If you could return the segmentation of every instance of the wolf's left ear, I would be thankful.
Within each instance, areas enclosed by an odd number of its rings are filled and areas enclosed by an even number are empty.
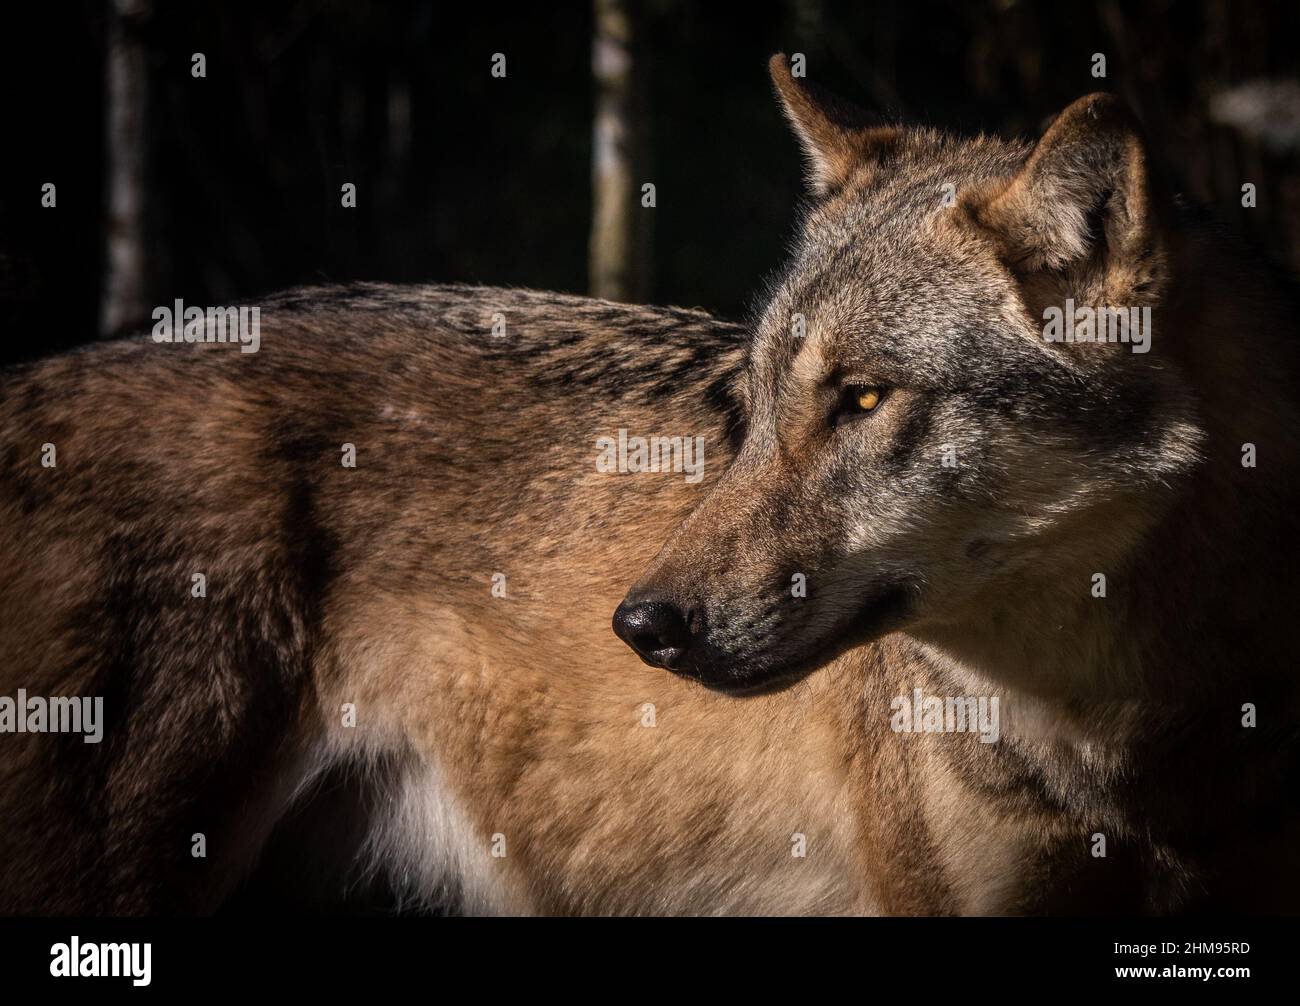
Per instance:
[[[987,190],[973,192],[962,201],[973,220],[993,236],[1006,262],[1022,274],[1042,269],[1064,269],[1098,260],[1107,272],[1122,271],[1130,286],[1140,289],[1159,277],[1161,257],[1161,233],[1145,147],[1136,118],[1123,101],[1113,95],[1097,93],[1075,101],[1055,119],[1016,176]]]
[[[784,53],[777,53],[769,59],[769,69],[778,97],[807,157],[810,188],[815,196],[823,196],[844,184],[857,168],[873,164],[902,134],[896,127],[867,125],[870,115],[850,103],[835,97],[814,85],[799,82],[792,73],[789,61]]]

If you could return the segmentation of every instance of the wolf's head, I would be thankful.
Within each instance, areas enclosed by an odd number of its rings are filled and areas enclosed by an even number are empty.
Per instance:
[[[1101,93],[1080,99],[1060,114],[1036,146],[990,139],[959,140],[928,130],[863,124],[859,113],[800,84],[779,54],[770,65],[779,97],[808,158],[811,197],[791,261],[758,319],[747,369],[747,434],[732,467],[671,539],[616,613],[615,630],[646,660],[726,690],[751,691],[794,680],[848,646],[896,629],[946,631],[1040,599],[1020,596],[1044,568],[1082,577],[1123,557],[1159,510],[1162,486],[1196,458],[1189,394],[1160,338],[1161,295],[1167,283],[1169,238],[1136,121],[1119,100]],[[1124,316],[1102,314],[1086,326],[1087,308],[1124,308]]]

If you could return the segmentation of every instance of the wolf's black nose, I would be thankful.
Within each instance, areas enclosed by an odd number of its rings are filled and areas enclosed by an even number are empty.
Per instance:
[[[628,599],[618,606],[613,618],[613,627],[616,634],[626,643],[648,664],[669,669],[676,669],[683,655],[690,646],[691,634],[686,617],[674,603],[664,600],[632,601]]]

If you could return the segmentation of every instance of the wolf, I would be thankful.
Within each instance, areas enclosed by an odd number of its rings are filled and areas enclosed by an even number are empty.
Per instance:
[[[372,887],[411,909],[504,914],[977,914],[1177,911],[1285,897],[1286,789],[1277,785],[1290,694],[1281,671],[1253,686],[1249,664],[1189,665],[1185,689],[1162,676],[1171,705],[1062,703],[1046,686],[1003,687],[1016,661],[991,666],[930,635],[949,609],[958,640],[959,599],[933,598],[927,632],[906,619],[944,563],[1018,566],[1046,587],[1030,604],[1060,603],[1071,590],[1012,547],[1042,531],[1060,553],[1084,556],[1094,543],[1066,540],[1085,525],[1144,544],[1141,517],[1079,493],[1079,512],[1020,512],[984,470],[982,497],[1011,530],[995,538],[962,469],[932,497],[917,458],[901,445],[869,440],[861,473],[848,464],[829,507],[865,515],[892,498],[869,499],[857,479],[896,470],[938,536],[949,500],[985,531],[970,552],[942,552],[940,539],[896,541],[888,579],[858,582],[861,619],[845,632],[830,576],[838,528],[811,505],[817,487],[746,481],[788,400],[755,378],[756,369],[798,392],[767,317],[751,332],[700,312],[628,306],[523,290],[366,284],[293,290],[261,301],[258,352],[216,342],[113,341],[0,375],[0,694],[102,699],[101,741],[52,732],[0,734],[0,913],[182,914],[336,904]],[[1246,519],[1224,502],[1223,525],[1199,525],[1193,552],[1150,552],[1135,574],[1252,569],[1272,591],[1238,590],[1186,609],[1188,627],[1210,616],[1261,634],[1238,640],[1234,661],[1266,648],[1286,591],[1277,542],[1227,558]],[[689,587],[684,551],[694,535],[699,585],[732,546],[731,585],[718,580],[691,661],[647,644],[645,611],[615,623],[655,667],[610,632],[609,617],[638,568],[652,604]],[[1054,472],[1110,458],[1171,402],[1132,403],[1117,431],[1097,400],[1083,416],[1060,420],[1044,385],[1041,417],[1062,426],[1020,438],[1045,494]],[[1030,145],[917,134],[903,172],[938,178],[962,166],[1006,186],[1033,160]],[[890,713],[899,696],[984,697],[980,689],[1017,700],[999,732],[895,732]],[[601,470],[601,447],[623,431],[636,438],[704,438],[700,482],[673,471]],[[1212,386],[1207,400],[1238,415],[1267,465],[1286,466],[1286,398]],[[726,625],[718,613],[769,610],[755,575],[821,536],[826,565],[798,557],[810,606]],[[1029,406],[974,382],[1001,373],[998,359],[955,359],[972,380],[969,399],[933,406],[933,421],[978,406],[994,418]],[[908,393],[880,372],[843,404],[926,438],[929,424],[893,411]],[[865,135],[822,126],[819,103],[777,74],[797,129],[848,155]],[[1186,461],[1220,491],[1250,496],[1209,460],[1201,398],[1187,400]],[[1023,643],[1070,639],[1082,662],[1125,640],[1068,629],[1049,606]],[[882,239],[878,249],[842,221],[846,269],[896,238],[865,194],[857,219]],[[1285,481],[1275,471],[1256,487],[1254,529],[1264,535],[1284,521]],[[828,172],[810,212],[835,227],[834,200],[848,213],[853,190]],[[1186,813],[1184,770],[1199,770],[1224,819]],[[1254,733],[1237,733],[1238,711],[1212,704],[1236,682],[1261,713]],[[1205,383],[1251,356],[1231,338],[1193,372]],[[1211,314],[1202,288],[1192,317],[1235,334],[1242,310]],[[996,447],[993,425],[957,438],[958,455]],[[824,293],[859,297],[870,274],[857,276],[821,283]],[[1170,473],[1165,513],[1197,511]],[[744,540],[743,527],[786,516],[778,536]],[[701,537],[732,493],[736,524]],[[903,318],[901,299],[845,326]],[[1041,351],[1107,352],[1113,346],[1065,343]],[[1254,387],[1284,380],[1275,356]],[[951,326],[975,326],[952,300]],[[976,256],[996,282],[1009,268]],[[889,178],[889,161],[854,167]],[[858,418],[834,427],[867,438]],[[1262,340],[1273,317],[1253,309]],[[1107,566],[1112,599],[1125,577]],[[1171,602],[1200,597],[1190,581]],[[810,312],[812,339],[829,316]]]
[[[1114,95],[1092,94],[1065,108],[1035,144],[880,123],[795,77],[781,54],[770,65],[777,93],[807,156],[810,195],[791,260],[761,308],[746,361],[744,438],[734,462],[647,568],[615,612],[614,630],[647,662],[731,696],[761,695],[796,683],[856,647],[899,637],[905,655],[885,671],[898,695],[998,696],[1003,714],[998,744],[907,737],[925,846],[950,877],[920,899],[926,910],[1085,910],[1070,898],[1090,887],[1108,912],[1295,911],[1300,767],[1295,638],[1297,495],[1296,286],[1173,197],[1153,164],[1136,117]],[[1126,339],[1051,339],[1043,323],[1068,303],[1150,317],[1142,353]],[[958,878],[982,875],[979,892]]]

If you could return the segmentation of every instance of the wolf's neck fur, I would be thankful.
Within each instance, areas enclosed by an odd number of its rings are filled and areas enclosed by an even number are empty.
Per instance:
[[[1181,269],[1166,301],[1166,325],[1156,333],[1195,390],[1197,419],[1205,434],[1198,466],[1150,497],[1115,501],[1113,512],[1080,517],[1081,526],[1062,525],[1046,559],[1025,575],[1014,594],[1001,595],[977,624],[918,634],[963,670],[956,675],[986,682],[1003,696],[1011,733],[1077,741],[1093,757],[1106,750],[1118,760],[1138,745],[1147,751],[1157,734],[1179,747],[1207,721],[1240,727],[1243,703],[1267,704],[1269,718],[1288,716],[1295,706],[1293,624],[1298,598],[1294,561],[1297,526],[1297,462],[1292,438],[1299,427],[1293,397],[1290,290],[1269,283],[1265,270],[1200,237],[1179,248]],[[1131,534],[1135,539],[1107,572],[1107,597],[1095,597],[1088,588],[1097,565],[1096,548],[1081,543]],[[1146,527],[1124,529],[1122,514],[1145,508]],[[1258,467],[1242,466],[1243,444],[1255,444]],[[1209,274],[1228,279],[1213,285],[1197,280]]]

